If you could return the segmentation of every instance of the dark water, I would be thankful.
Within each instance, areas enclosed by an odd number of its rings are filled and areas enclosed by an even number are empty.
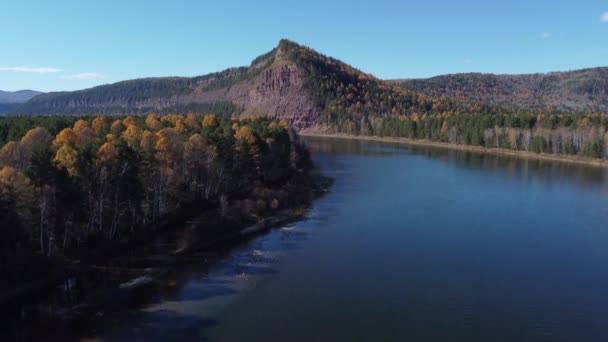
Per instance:
[[[315,202],[306,220],[278,229],[233,248],[210,255],[197,255],[145,291],[120,300],[124,308],[109,316],[103,313],[78,334],[103,340],[300,341],[608,341],[608,170],[567,164],[482,155],[456,151],[355,141],[311,138],[307,141],[322,172],[336,179],[330,193]]]

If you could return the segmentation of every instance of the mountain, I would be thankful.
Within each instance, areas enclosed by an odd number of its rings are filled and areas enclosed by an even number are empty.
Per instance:
[[[344,125],[358,125],[361,118],[376,113],[407,114],[412,111],[427,111],[432,109],[433,103],[426,98],[387,83],[335,59],[323,55],[311,49],[287,40],[281,40],[277,47],[253,60],[249,66],[229,69],[209,75],[189,78],[181,77],[148,78],[125,81],[78,91],[49,93],[40,95],[15,109],[14,114],[111,114],[116,113],[141,114],[153,112],[203,112],[212,111],[222,114],[236,113],[243,116],[262,115],[285,119],[300,128],[316,125],[322,122],[330,123],[339,121]]]
[[[288,40],[281,40],[276,48],[254,59],[249,66],[233,68],[203,76],[193,77],[168,77],[135,79],[72,92],[60,92],[41,94],[14,109],[12,114],[137,114],[179,112],[214,113],[224,115],[255,116],[263,115],[285,120],[300,129],[310,127],[329,128],[344,132],[366,134],[368,130],[379,126],[386,117],[401,118],[407,116],[429,114],[486,114],[509,113],[523,108],[531,114],[557,110],[568,113],[608,111],[608,67],[560,73],[525,75],[498,75],[468,74],[440,76],[428,79],[385,81],[363,72],[343,62]]]
[[[0,103],[6,104],[7,103],[21,103],[25,102],[38,95],[43,93],[37,91],[29,90],[21,90],[13,92],[1,91],[0,89]]]
[[[48,93],[39,96],[14,110],[15,114],[109,114],[116,113],[141,114],[153,112],[204,112],[213,111],[225,114],[238,113],[244,115],[265,115],[284,118],[301,126],[305,126],[320,115],[304,88],[304,83],[307,78],[306,71],[298,65],[292,62],[287,55],[293,43],[283,40],[277,48],[253,60],[250,66],[233,68],[199,77],[168,77],[135,79],[78,91]]]
[[[484,103],[517,109],[544,109],[569,113],[576,112],[608,112],[608,67],[601,67],[564,72],[555,72],[544,74],[501,75],[473,73],[445,75],[424,79],[396,80],[391,82],[409,90],[434,97],[448,97],[456,101]]]
[[[22,90],[14,92],[0,91],[0,114],[4,114],[9,112],[15,109],[19,103],[25,102],[37,95],[42,94],[41,92],[30,90]]]

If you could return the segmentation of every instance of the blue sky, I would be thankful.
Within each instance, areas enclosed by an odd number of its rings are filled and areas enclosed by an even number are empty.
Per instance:
[[[591,0],[577,1],[514,0],[499,3],[481,0],[369,1],[290,1],[197,1],[175,0],[161,4],[151,1],[49,1],[5,0],[0,6],[0,90],[35,89],[45,91],[79,89],[133,78],[151,76],[193,76],[247,64],[256,56],[272,49],[281,38],[289,38],[382,78],[409,78],[463,72],[522,73],[555,71],[608,65],[608,2]]]

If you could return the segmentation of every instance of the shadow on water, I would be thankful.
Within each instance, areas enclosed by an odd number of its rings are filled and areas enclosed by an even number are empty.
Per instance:
[[[307,233],[295,229],[292,224],[239,242],[192,254],[178,259],[160,278],[148,279],[135,286],[124,286],[138,277],[140,272],[147,267],[157,267],[163,263],[153,258],[147,264],[145,257],[137,261],[135,270],[123,272],[101,270],[71,277],[26,299],[6,305],[0,309],[0,317],[6,325],[0,332],[0,341],[65,341],[85,338],[124,341],[155,341],[206,340],[205,330],[218,323],[204,314],[209,303],[221,301],[225,298],[237,296],[242,289],[242,283],[254,278],[271,276],[279,274],[275,266],[279,253],[296,249],[301,241],[306,239]]]
[[[102,290],[87,289],[77,285],[78,293],[65,289],[54,289],[49,297],[43,297],[40,302],[33,301],[3,308],[1,315],[9,325],[0,332],[1,341],[60,341],[75,340],[85,337],[97,337],[101,336],[110,340],[139,340],[143,341],[158,340],[191,340],[195,337],[200,341],[201,329],[214,323],[213,321],[199,317],[183,315],[176,311],[164,310],[151,313],[142,311],[145,307],[160,305],[167,302],[181,301],[185,298],[194,298],[198,301],[204,301],[223,296],[235,295],[236,291],[229,280],[204,279],[205,286],[195,287],[187,286],[192,279],[187,272],[178,271],[169,275],[164,279],[151,282],[133,289],[110,288]],[[88,279],[84,276],[78,279],[72,278],[69,282],[78,283],[81,278],[84,284]],[[261,271],[254,269],[244,269],[251,274]],[[111,334],[116,334],[122,338],[114,338]],[[62,298],[57,297],[61,292]]]
[[[155,316],[151,317],[138,318],[144,322],[136,328],[129,328],[114,335],[111,334],[107,336],[107,340],[118,341],[209,341],[205,333],[206,329],[217,325],[217,321],[193,316],[185,316],[181,313],[167,310],[167,311],[158,312]]]

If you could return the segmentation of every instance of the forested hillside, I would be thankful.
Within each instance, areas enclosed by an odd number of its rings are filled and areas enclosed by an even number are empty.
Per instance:
[[[493,109],[486,106],[426,96],[400,88],[354,68],[345,63],[319,53],[312,49],[283,39],[276,48],[252,61],[250,66],[230,69],[209,75],[191,78],[151,78],[126,81],[73,92],[51,93],[40,95],[14,110],[14,114],[71,114],[75,115],[92,114],[145,114],[151,112],[193,111],[199,113],[211,111],[223,115],[237,114],[244,117],[264,113],[275,119],[284,119],[299,129],[325,124],[355,131],[363,127],[369,119],[394,115],[410,115],[416,113],[471,112],[488,112]]]
[[[307,76],[304,89],[309,93],[321,115],[315,124],[324,126],[329,129],[356,134],[367,134],[371,125],[382,118],[428,114],[483,113],[499,113],[499,108],[476,103],[454,101],[447,98],[431,97],[404,89],[365,73],[345,63],[289,41],[283,41],[282,46],[286,53],[288,60],[302,68]]]
[[[608,111],[608,68],[599,68],[560,73],[525,75],[497,75],[467,74],[442,76],[423,80],[384,81],[316,51],[288,40],[281,40],[277,47],[253,60],[249,66],[229,69],[209,75],[189,78],[175,77],[136,79],[73,92],[51,93],[40,95],[13,110],[13,114],[69,114],[73,115],[96,114],[146,114],[152,112],[213,112],[220,115],[238,115],[242,117],[263,114],[277,120],[284,119],[298,129],[321,126],[346,132],[366,134],[368,128],[381,118],[429,114],[447,115],[462,114],[526,114],[533,115],[572,114],[587,114]]]
[[[203,116],[170,114],[162,116],[152,115],[137,117],[28,117],[0,118],[0,127],[4,127],[0,152],[0,226],[4,228],[1,250],[7,268],[19,267],[16,259],[34,250],[49,256],[96,245],[100,243],[132,238],[134,234],[144,234],[159,228],[168,218],[178,213],[181,218],[200,213],[203,209],[217,207],[223,219],[239,225],[310,200],[308,171],[311,166],[307,150],[286,122],[262,118],[235,120],[224,119],[212,114]]]
[[[392,82],[408,90],[435,97],[446,97],[462,102],[474,102],[500,106],[514,110],[527,109],[539,109],[562,113],[608,112],[608,67],[577,70],[568,72],[555,72],[546,74],[508,75],[481,74],[475,73],[446,75],[425,79],[397,80]]]
[[[73,92],[48,93],[37,97],[13,110],[13,114],[41,115],[54,114],[80,115],[87,114],[136,114],[183,112],[207,113],[212,112],[225,117],[235,113],[244,116],[268,116],[278,120],[284,119],[296,127],[310,126],[316,122],[318,111],[312,104],[307,92],[303,90],[302,85],[306,77],[301,68],[285,58],[285,48],[286,44],[283,40],[277,48],[253,60],[250,66],[229,69],[204,76],[188,78],[182,77],[149,78],[125,81]]]

